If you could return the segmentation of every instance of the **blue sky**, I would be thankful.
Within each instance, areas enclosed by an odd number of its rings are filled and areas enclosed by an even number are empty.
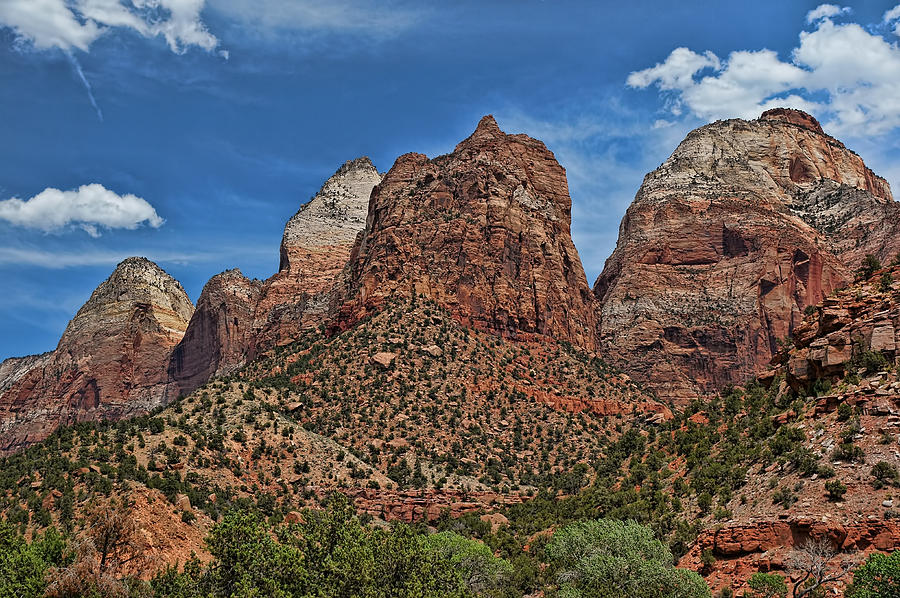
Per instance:
[[[897,2],[859,2],[848,6],[801,2],[607,2],[531,1],[413,2],[230,0],[0,0],[0,358],[53,349],[68,320],[121,258],[145,254],[182,282],[193,301],[209,277],[231,266],[262,279],[277,271],[280,235],[285,222],[344,160],[367,154],[384,171],[404,152],[444,153],[469,134],[483,114],[493,113],[506,132],[524,132],[545,141],[567,169],[573,202],[573,233],[591,284],[614,246],[619,222],[645,174],[663,162],[688,130],[719,117],[754,117],[766,106],[784,104],[807,108],[897,188],[900,183],[900,58]]]

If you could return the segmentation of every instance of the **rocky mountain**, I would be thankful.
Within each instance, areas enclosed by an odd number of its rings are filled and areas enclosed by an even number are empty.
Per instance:
[[[109,278],[98,286],[67,327],[55,351],[42,355],[4,361],[0,371],[0,450],[9,451],[45,437],[58,426],[86,420],[119,419],[148,411],[162,404],[166,395],[167,380],[166,367],[172,348],[181,340],[193,311],[193,306],[180,284],[152,262],[143,258],[129,258],[118,265]]]
[[[304,329],[320,325],[327,314],[331,286],[345,265],[357,235],[364,227],[370,192],[382,178],[369,159],[364,157],[344,163],[325,183],[317,194],[299,210],[286,224],[281,244],[279,272],[264,281],[246,279],[238,270],[229,270],[212,278],[203,289],[184,339],[174,351],[169,366],[171,381],[170,398],[187,394],[214,376],[229,373],[251,360],[261,351],[296,339]]]
[[[692,131],[660,168],[647,175],[622,222],[617,246],[593,288],[600,305],[601,349],[640,380],[651,384],[661,397],[683,402],[698,394],[745,380],[766,364],[801,321],[804,308],[819,302],[833,290],[847,285],[866,253],[885,259],[900,251],[900,205],[893,201],[888,183],[866,167],[861,158],[824,132],[815,118],[796,110],[773,109],[754,121],[736,120],[719,121]]]
[[[458,144],[452,153],[432,159],[420,154],[401,155],[372,194],[365,229],[352,250],[335,329],[345,329],[380,307],[391,297],[422,295],[449,309],[462,324],[512,338],[536,335],[565,340],[584,348],[596,347],[596,326],[591,293],[577,252],[570,236],[571,206],[565,172],[544,144],[525,135],[505,135],[491,116],[485,116],[470,137]]]

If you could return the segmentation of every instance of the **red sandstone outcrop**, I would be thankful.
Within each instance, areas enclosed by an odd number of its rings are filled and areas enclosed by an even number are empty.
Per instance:
[[[302,331],[321,324],[329,307],[329,291],[345,265],[357,235],[364,227],[370,192],[382,178],[367,157],[345,162],[325,183],[317,194],[299,210],[286,224],[280,250],[281,259],[279,272],[264,281],[246,279],[238,270],[229,270],[212,278],[203,289],[184,339],[173,352],[169,367],[171,383],[169,398],[187,394],[214,376],[228,374],[254,358],[259,352],[294,340]]]
[[[402,155],[372,193],[365,230],[353,248],[336,328],[348,327],[396,296],[422,294],[449,310],[462,324],[506,336],[546,335],[588,348],[596,347],[596,327],[590,290],[570,233],[571,207],[565,172],[544,144],[525,135],[503,134],[492,117],[485,116],[471,136],[459,144],[452,153],[432,159],[420,154]]]
[[[153,263],[143,258],[130,258],[119,265],[108,279],[100,285],[68,325],[55,351],[44,355],[5,361],[0,371],[0,452],[10,451],[44,438],[58,426],[86,420],[118,419],[146,412],[164,402],[167,379],[166,366],[171,350],[181,340],[194,307],[179,283]]]
[[[893,520],[869,520],[845,524],[801,518],[797,519],[762,522],[758,524],[731,524],[702,532],[690,550],[679,562],[679,566],[695,570],[705,570],[700,557],[708,549],[716,560],[704,577],[714,590],[731,589],[739,595],[741,590],[747,590],[747,582],[752,574],[759,571],[785,574],[791,586],[793,578],[787,565],[791,551],[804,545],[807,541],[824,540],[841,553],[830,565],[836,569],[845,558],[860,562],[860,556],[875,551],[890,552],[900,545],[900,525]],[[838,586],[851,581],[847,576]]]
[[[876,274],[874,278],[835,293],[827,298],[795,329],[793,337],[794,347],[775,356],[779,365],[770,375],[783,374],[790,385],[799,388],[818,378],[839,378],[849,371],[852,359],[865,351],[879,351],[890,363],[900,358],[900,271],[900,267],[894,266]],[[884,274],[893,283],[882,283]]]
[[[262,282],[248,279],[238,270],[229,270],[215,276],[205,285],[184,336],[172,353],[168,366],[173,382],[169,391],[170,398],[182,394],[186,394],[205,383],[215,375],[226,375],[244,364],[248,350],[254,345],[254,312],[261,292]]]
[[[467,513],[482,510],[490,511],[505,506],[521,503],[523,498],[515,493],[506,495],[490,492],[464,492],[453,490],[379,490],[367,488],[347,491],[358,511],[386,521],[400,521],[408,523],[421,522],[433,522],[446,513],[455,518]],[[494,514],[493,520],[499,522],[501,517],[505,519],[502,514]]]
[[[757,121],[731,120],[717,122],[692,131],[663,165],[647,176],[622,222],[617,247],[593,287],[600,304],[601,349],[637,379],[651,384],[662,398],[682,400],[744,380],[768,363],[778,346],[800,323],[805,306],[817,304],[834,289],[846,286],[865,254],[872,253],[884,259],[900,251],[900,204],[893,202],[888,183],[867,168],[860,157],[823,132],[815,118],[795,110],[769,110]]]

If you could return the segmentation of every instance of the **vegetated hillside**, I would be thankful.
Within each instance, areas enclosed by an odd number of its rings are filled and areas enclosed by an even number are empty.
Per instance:
[[[785,576],[789,587],[802,576],[792,561],[792,554],[810,541],[820,540],[838,554],[828,561],[830,573],[860,561],[859,553],[900,549],[900,531],[897,489],[900,485],[900,381],[897,332],[900,328],[900,263],[885,270],[870,267],[868,278],[829,296],[822,304],[809,310],[797,333],[797,346],[787,348],[777,357],[776,367],[750,383],[728,388],[713,399],[696,400],[660,426],[634,426],[605,449],[603,458],[593,464],[596,482],[574,497],[563,498],[540,495],[534,500],[504,509],[512,536],[526,538],[570,520],[600,516],[632,519],[650,525],[660,537],[668,540],[681,565],[703,573],[712,589],[740,593],[756,571]],[[844,588],[851,578],[847,574],[828,587]]]
[[[514,342],[463,328],[435,305],[414,300],[393,304],[345,333],[329,339],[314,333],[257,361],[234,377],[216,380],[152,415],[114,423],[86,423],[57,431],[46,440],[0,462],[0,505],[7,520],[29,531],[54,525],[78,535],[88,509],[118,496],[131,496],[155,561],[160,566],[203,550],[201,540],[222,513],[237,504],[255,503],[264,515],[278,520],[339,490],[350,496],[359,511],[383,520],[427,520],[515,503],[538,492],[572,495],[592,481],[592,465],[626,422],[638,419],[662,421],[668,410],[643,393],[622,374],[564,344]]]
[[[808,310],[804,321],[795,332],[794,344],[775,358],[779,366],[764,376],[776,403],[787,409],[771,423],[776,428],[771,459],[756,463],[747,470],[747,486],[720,506],[727,512],[723,528],[704,532],[686,563],[698,564],[701,552],[708,549],[721,560],[711,567],[710,579],[717,585],[744,579],[754,570],[783,570],[787,550],[809,538],[826,538],[841,550],[888,551],[900,548],[900,495],[900,377],[898,373],[898,332],[900,328],[900,263],[880,271],[876,260],[871,260],[865,279],[826,298],[822,304]]]
[[[314,335],[252,364],[237,377],[213,382],[152,417],[113,424],[88,424],[59,431],[48,440],[0,463],[5,517],[27,531],[55,523],[78,534],[91,503],[128,492],[159,564],[202,548],[200,540],[223,513],[250,502],[272,522],[302,518],[298,508],[319,503],[333,488],[347,493],[362,514],[388,519],[429,520],[433,526],[477,539],[514,564],[520,593],[560,583],[553,571],[541,569],[553,530],[581,519],[632,519],[650,527],[684,565],[700,572],[715,589],[742,590],[755,570],[798,575],[786,555],[809,539],[823,538],[838,549],[887,550],[900,546],[889,500],[897,482],[893,406],[899,393],[894,352],[862,340],[843,367],[824,378],[797,378],[795,358],[806,348],[793,348],[781,367],[757,381],[693,403],[668,419],[622,375],[565,346],[513,342],[463,329],[432,303],[412,301],[393,304],[349,331],[328,340]],[[899,285],[881,273],[828,299],[848,308],[847,333],[896,317]],[[829,321],[829,302],[808,315],[801,331]],[[846,554],[830,561],[837,568]]]

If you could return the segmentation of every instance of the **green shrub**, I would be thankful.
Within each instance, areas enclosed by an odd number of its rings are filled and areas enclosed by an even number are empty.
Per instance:
[[[768,598],[783,597],[787,595],[788,589],[784,577],[777,574],[769,574],[761,572],[756,572],[750,578],[748,582],[749,587],[753,590],[753,595],[762,598]]]
[[[845,484],[836,479],[825,482],[825,488],[828,494],[829,499],[833,501],[840,501],[848,489]]]
[[[887,360],[883,354],[879,351],[866,350],[857,352],[850,361],[851,368],[855,370],[860,368],[864,369],[866,374],[871,374],[886,369],[889,365]]]
[[[871,254],[867,254],[864,259],[861,268],[857,271],[863,279],[869,279],[876,271],[881,270],[882,266],[881,262],[879,261],[877,257]]]
[[[893,465],[885,461],[880,461],[872,467],[871,474],[874,478],[873,485],[877,489],[889,484],[892,485],[896,485],[900,479],[897,468]]]
[[[651,530],[632,521],[627,522],[611,520],[590,520],[570,524],[557,531],[545,549],[552,570],[564,596],[574,598],[588,598],[598,596],[609,598],[690,598],[711,597],[711,592],[702,578],[695,573],[673,567],[673,554],[654,535]]]
[[[900,595],[900,552],[896,551],[889,555],[878,553],[873,553],[864,564],[854,572],[852,584],[847,588],[846,598],[895,598]]]
[[[64,565],[67,561],[66,543],[54,528],[49,529],[30,544],[8,523],[0,521],[0,598],[40,598],[44,596],[46,585],[45,576],[50,567]]]
[[[847,421],[852,415],[852,407],[847,403],[841,403],[837,410],[837,417],[838,421]]]

